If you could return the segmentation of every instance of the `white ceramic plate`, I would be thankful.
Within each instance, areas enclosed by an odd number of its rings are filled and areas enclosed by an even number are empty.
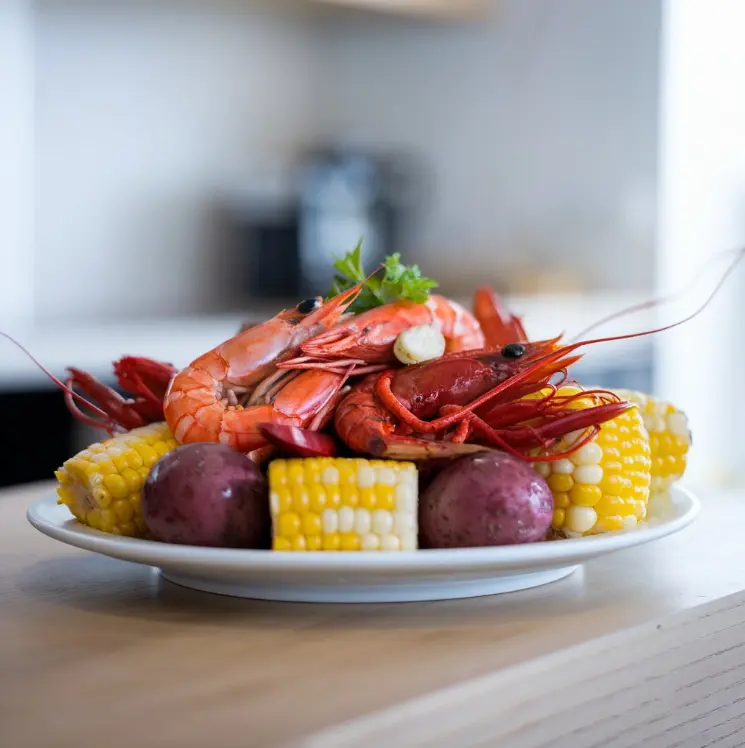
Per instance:
[[[420,601],[475,597],[531,588],[567,577],[583,563],[618,550],[647,543],[680,531],[691,523],[701,507],[698,499],[686,489],[676,486],[667,497],[650,503],[650,521],[634,529],[605,535],[514,546],[401,552],[284,552],[241,550],[173,545],[110,535],[84,526],[71,517],[66,507],[57,505],[54,493],[32,505],[26,514],[31,524],[45,535],[70,545],[126,561],[155,567],[169,581],[192,589],[234,596],[278,601],[347,603]]]

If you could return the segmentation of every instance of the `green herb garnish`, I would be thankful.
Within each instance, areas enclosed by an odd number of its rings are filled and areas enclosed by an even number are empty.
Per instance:
[[[400,253],[395,253],[386,257],[382,268],[365,281],[366,276],[361,257],[362,239],[353,250],[334,262],[335,274],[329,299],[359,283],[366,281],[358,297],[348,309],[355,313],[360,313],[372,308],[400,300],[406,300],[416,303],[424,303],[429,299],[429,290],[437,287],[438,283],[432,279],[423,276],[418,265],[405,265],[400,262]]]

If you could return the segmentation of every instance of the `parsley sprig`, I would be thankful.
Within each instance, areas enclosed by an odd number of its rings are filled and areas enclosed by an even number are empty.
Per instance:
[[[406,265],[401,262],[400,253],[395,253],[386,257],[380,270],[367,279],[358,297],[348,309],[355,313],[360,313],[372,308],[400,300],[406,300],[417,303],[425,303],[429,297],[429,291],[439,285],[435,280],[423,276],[418,265]],[[366,279],[367,275],[364,269],[361,254],[362,240],[353,250],[334,262],[335,273],[329,299]]]

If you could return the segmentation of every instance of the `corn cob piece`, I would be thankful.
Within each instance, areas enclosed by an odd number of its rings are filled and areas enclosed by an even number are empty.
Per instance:
[[[651,489],[653,493],[664,493],[684,475],[687,465],[688,454],[692,443],[688,419],[684,412],[668,402],[637,391],[625,389],[615,389],[614,392],[623,398],[637,404],[650,438],[652,465]]]
[[[646,519],[651,483],[651,450],[649,436],[638,409],[634,408],[603,424],[600,431],[592,440],[564,459],[535,463],[535,469],[546,479],[554,497],[553,532],[560,537],[579,537],[630,528]],[[565,451],[587,432],[579,431],[567,435],[550,450],[555,453]],[[597,403],[592,395],[572,401],[569,408],[586,408]],[[559,395],[571,395],[584,391],[578,387],[564,386],[559,389]]]
[[[273,549],[280,551],[389,551],[416,550],[418,546],[418,473],[413,463],[352,458],[293,458],[272,460],[268,470]]]
[[[141,508],[142,487],[153,465],[164,455],[176,447],[177,443],[167,425],[163,422],[144,426],[91,445],[66,461],[55,473],[58,483],[58,504],[64,504],[80,522],[92,528],[114,534],[144,538],[150,537],[142,517]]]

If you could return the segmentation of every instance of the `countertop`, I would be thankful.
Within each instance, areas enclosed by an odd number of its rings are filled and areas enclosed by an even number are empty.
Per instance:
[[[251,304],[246,310],[227,314],[154,318],[139,320],[77,324],[61,322],[23,326],[9,331],[37,360],[58,377],[64,376],[66,367],[73,366],[83,369],[100,378],[111,378],[111,362],[123,355],[142,355],[184,366],[197,356],[235,334],[245,322],[259,322],[278,312],[284,305],[278,301]],[[591,322],[646,300],[645,296],[631,293],[597,294],[582,295],[524,296],[504,300],[515,313],[523,316],[530,336],[534,339],[553,337],[559,333],[577,334]],[[53,386],[31,359],[9,341],[0,337],[0,388],[5,391],[32,386]],[[649,344],[650,337],[611,343],[587,350],[587,361],[623,361]],[[654,327],[654,314],[647,311],[634,314],[603,326],[595,334],[612,335]],[[470,306],[469,299],[459,299],[460,303]]]
[[[170,748],[306,746],[310,748],[405,746],[551,748],[690,748],[742,746],[745,741],[745,549],[740,528],[745,521],[745,495],[720,493],[702,496],[703,509],[692,525],[676,535],[588,563],[567,579],[533,590],[471,600],[431,603],[338,606],[264,603],[196,593],[164,582],[150,569],[74,549],[37,533],[25,520],[27,506],[52,488],[44,484],[0,491],[0,719],[4,745],[14,748],[55,748],[156,746]]]

